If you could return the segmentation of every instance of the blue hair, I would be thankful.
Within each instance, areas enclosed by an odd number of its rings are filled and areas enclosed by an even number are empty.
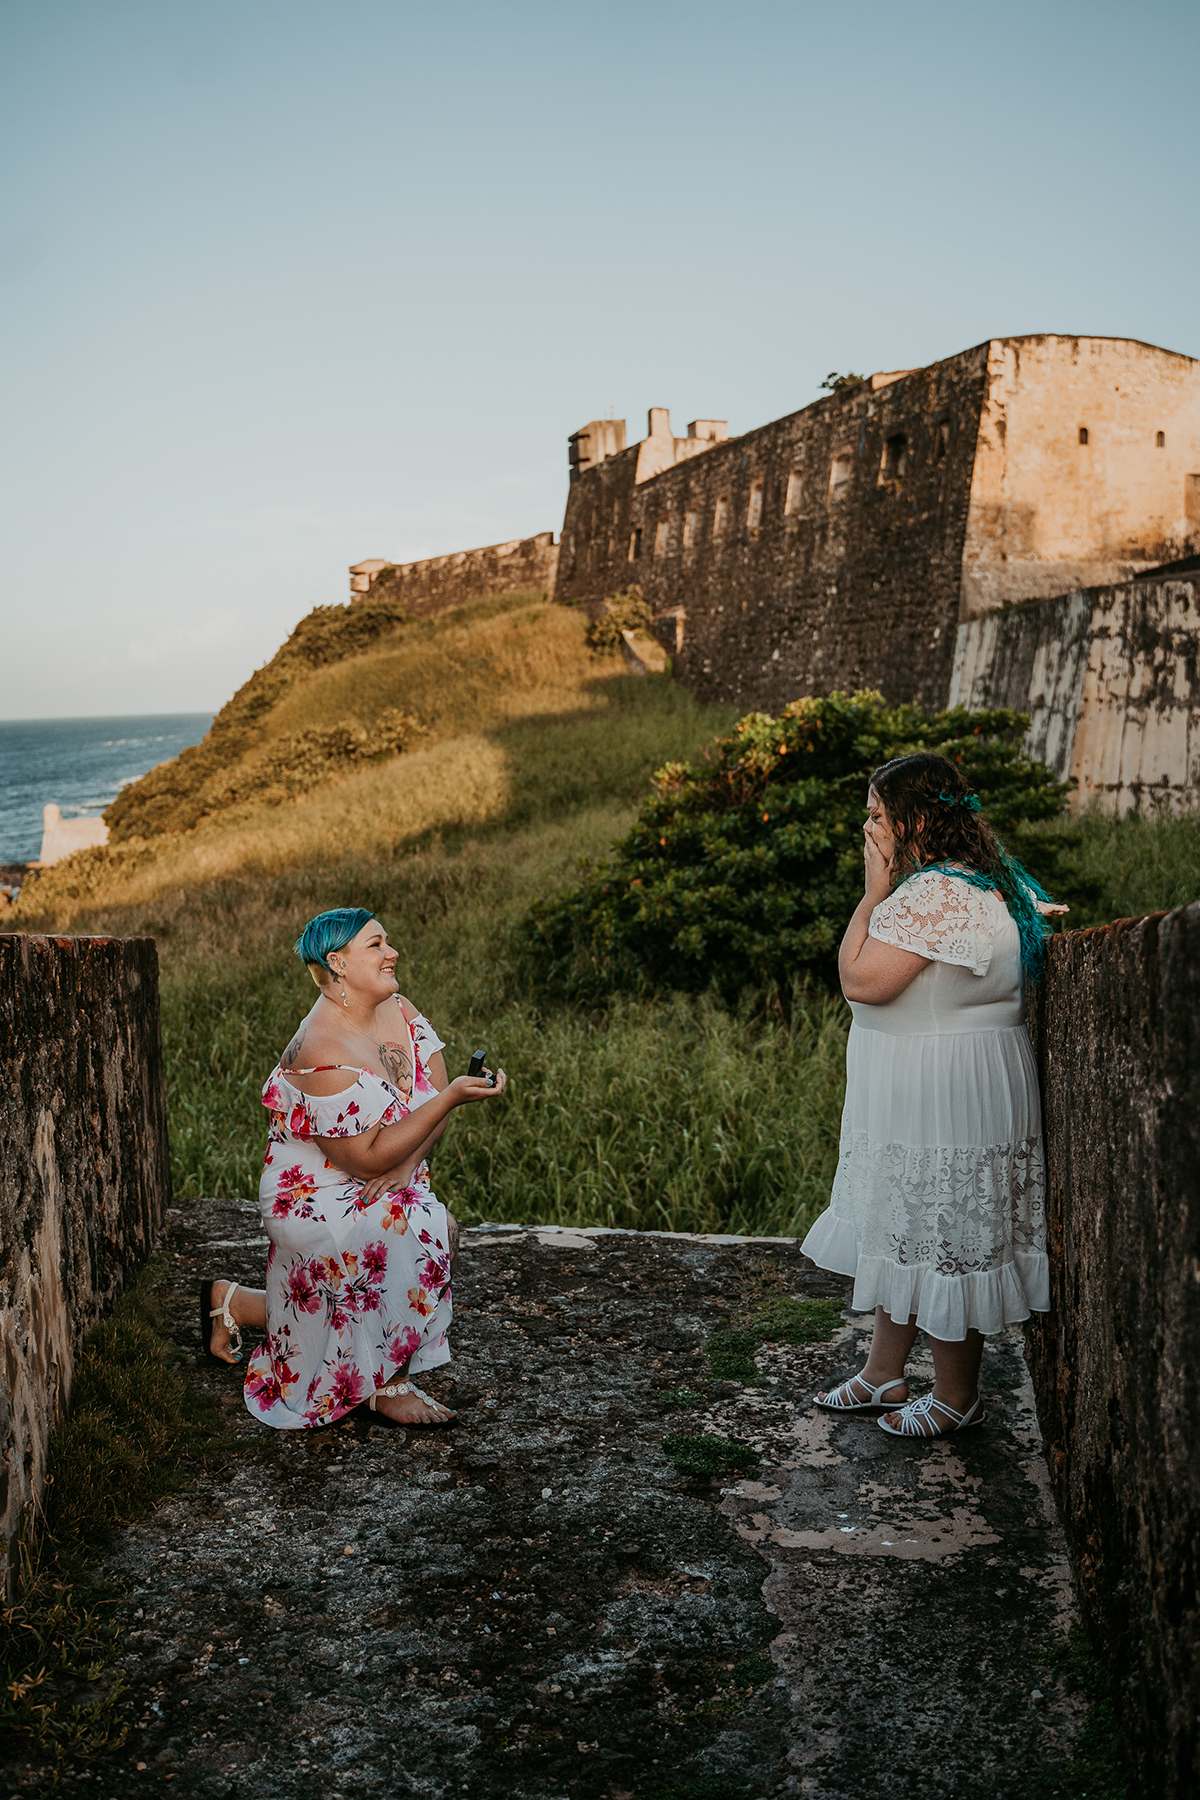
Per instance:
[[[332,974],[327,959],[329,954],[345,948],[375,916],[372,912],[360,907],[342,907],[323,912],[309,921],[294,946],[294,951],[308,967],[319,966]]]

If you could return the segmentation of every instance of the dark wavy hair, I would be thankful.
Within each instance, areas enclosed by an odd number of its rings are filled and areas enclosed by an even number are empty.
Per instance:
[[[928,863],[957,862],[993,877],[1003,893],[1004,859],[999,845],[957,765],[936,753],[918,753],[888,761],[873,772],[869,784],[885,807],[897,843],[893,867],[894,882],[902,881]]]
[[[891,760],[874,771],[869,783],[886,810],[894,834],[893,886],[907,879],[924,867],[957,866],[975,886],[993,887],[1001,894],[1019,931],[1025,973],[1036,980],[1042,972],[1047,926],[1037,903],[1050,899],[1032,875],[1006,852],[983,817],[978,799],[955,764],[938,754],[925,752]]]

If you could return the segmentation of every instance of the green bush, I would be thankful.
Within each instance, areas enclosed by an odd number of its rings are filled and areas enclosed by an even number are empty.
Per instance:
[[[1052,890],[1073,834],[1042,831],[1035,839],[1022,836],[1021,826],[1061,815],[1067,790],[1044,765],[1027,758],[1020,744],[1028,718],[1012,711],[927,713],[912,705],[889,707],[877,693],[798,699],[777,717],[752,713],[711,747],[702,763],[666,765],[655,777],[655,791],[610,860],[588,871],[578,887],[535,904],[522,926],[521,941],[532,979],[545,990],[588,1000],[614,988],[699,989],[713,984],[726,994],[772,982],[783,988],[810,971],[831,978],[841,933],[862,892],[862,826],[869,772],[892,757],[920,750],[937,751],[961,765],[992,824]]]
[[[619,648],[622,630],[647,629],[651,616],[651,608],[643,597],[641,587],[634,583],[627,590],[604,600],[602,614],[590,623],[585,634],[587,643],[597,654],[612,654]]]

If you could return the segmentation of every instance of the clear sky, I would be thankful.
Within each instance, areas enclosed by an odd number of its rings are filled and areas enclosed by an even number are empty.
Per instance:
[[[1135,337],[1200,356],[1200,246],[1195,101],[1200,12],[1194,1],[932,0],[835,6],[799,0],[608,0],[607,5],[449,0],[0,0],[1,622],[0,717],[215,709],[312,606],[345,600],[348,564],[373,555],[410,559],[561,526],[568,432],[611,409],[640,437],[649,405],[669,405],[677,431],[692,417],[726,417],[736,433],[812,401],[826,372],[919,366],[992,336],[1046,331]]]

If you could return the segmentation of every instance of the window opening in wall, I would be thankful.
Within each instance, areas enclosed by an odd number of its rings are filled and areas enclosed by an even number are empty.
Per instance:
[[[615,499],[613,503],[612,512],[612,521],[615,527],[619,522],[620,508],[620,499]]]
[[[683,545],[685,549],[693,547],[696,542],[698,533],[699,516],[696,510],[690,508],[685,514],[683,534]]]
[[[1086,446],[1089,442],[1089,435],[1088,428],[1080,426],[1078,436],[1078,441],[1081,446]]]
[[[905,433],[896,433],[886,439],[881,460],[880,477],[881,482],[901,481],[904,477],[908,462],[908,441]]]
[[[759,528],[762,518],[764,482],[760,479],[752,482],[750,491],[747,515],[747,526],[751,531]]]
[[[722,495],[717,498],[715,509],[713,535],[715,539],[723,536],[726,532],[728,524],[729,508],[728,496]]]
[[[640,557],[642,532],[640,528],[635,528],[631,533],[629,545],[628,559],[631,563]]]
[[[1161,430],[1156,433],[1156,447],[1160,448],[1165,447],[1165,433]]]
[[[934,461],[939,462],[944,460],[948,453],[950,437],[950,426],[948,421],[941,421],[936,428],[934,443]]]
[[[665,554],[668,548],[669,530],[669,519],[662,519],[657,523],[654,542],[654,553],[656,557]]]
[[[785,515],[789,516],[799,512],[801,506],[803,489],[802,475],[799,469],[793,468],[789,475],[785,499]]]
[[[850,483],[853,465],[852,453],[847,449],[835,455],[832,461],[829,492],[832,499],[837,499],[842,496]]]

